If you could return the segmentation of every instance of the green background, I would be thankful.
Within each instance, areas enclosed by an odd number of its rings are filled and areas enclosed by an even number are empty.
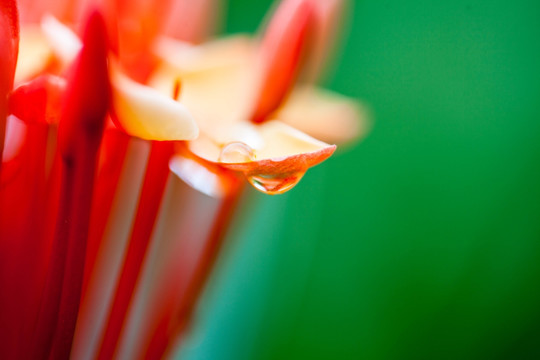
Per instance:
[[[372,132],[360,143],[310,171],[293,192],[273,197],[256,194],[244,205],[197,316],[191,336],[177,358],[188,359],[540,359],[540,1],[416,1],[355,1],[349,20],[349,32],[326,86],[361,100],[371,108],[374,119]],[[254,31],[270,5],[270,1],[230,0],[225,25],[226,32]]]

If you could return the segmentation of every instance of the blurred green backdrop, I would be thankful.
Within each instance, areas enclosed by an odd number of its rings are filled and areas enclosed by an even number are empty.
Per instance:
[[[374,113],[374,128],[364,141],[311,170],[297,188],[283,196],[271,197],[258,194],[244,206],[244,216],[238,220],[201,306],[191,336],[177,358],[188,359],[540,359],[540,3],[536,1],[428,1],[355,1],[350,16],[350,31],[327,86],[367,103]],[[227,32],[255,31],[271,1],[230,0],[225,28]]]

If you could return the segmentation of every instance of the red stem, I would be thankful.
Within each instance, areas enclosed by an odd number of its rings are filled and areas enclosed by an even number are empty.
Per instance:
[[[107,64],[107,45],[104,21],[99,13],[93,12],[88,19],[84,34],[83,47],[73,70],[66,93],[65,102],[58,129],[57,145],[62,161],[62,185],[52,254],[44,292],[44,297],[34,335],[34,358],[44,359],[50,356],[54,359],[68,359],[70,354],[78,312],[83,276],[93,188],[99,147],[102,139],[107,111],[109,107],[110,91]]]
[[[240,184],[234,183],[230,194],[225,198],[213,225],[212,230],[206,241],[193,274],[186,291],[177,309],[177,313],[173,315],[173,321],[167,317],[163,317],[158,326],[144,353],[144,359],[159,359],[163,358],[172,339],[178,336],[182,336],[189,325],[197,303],[211,273],[224,242],[227,228],[234,213],[233,209],[235,208],[240,198],[242,191]]]
[[[131,234],[118,285],[116,290],[112,307],[110,311],[106,328],[99,351],[99,359],[111,359],[114,355],[138,278],[141,270],[141,266],[148,247],[163,195],[169,172],[169,161],[174,149],[174,144],[170,142],[153,142],[139,201],[137,212]]]
[[[95,194],[92,205],[91,220],[91,226],[89,230],[89,234],[86,261],[83,288],[83,298],[94,267],[101,242],[108,220],[122,170],[122,166],[125,158],[129,141],[129,137],[125,134],[115,129],[110,129],[105,131],[102,147],[100,153],[100,162],[102,162],[96,182]]]
[[[68,250],[69,232],[69,225],[71,205],[71,198],[74,193],[74,176],[73,165],[68,164],[62,171],[62,187],[59,204],[58,218],[49,267],[40,309],[32,343],[34,347],[32,351],[31,359],[44,359],[48,358],[52,345],[53,338],[57,324],[62,291],[62,287],[64,280],[64,272]]]
[[[67,229],[68,239],[67,258],[65,266],[59,312],[50,359],[68,359],[70,354],[80,302],[86,254],[90,214],[99,146],[99,142],[92,138],[84,147],[72,167],[68,165],[64,168],[66,174],[64,178],[66,182],[72,182],[73,186],[67,186],[73,192],[65,195],[70,196],[69,213],[66,217],[58,217],[58,229],[63,240]]]
[[[38,301],[40,293],[39,269],[36,265],[40,262],[45,253],[41,251],[42,243],[38,235],[41,229],[42,222],[45,179],[44,172],[44,156],[47,137],[47,126],[40,125],[27,126],[27,131],[23,145],[17,159],[12,160],[12,167],[18,167],[12,178],[1,184],[0,199],[0,239],[2,239],[2,248],[0,252],[0,288],[11,295],[0,297],[0,343],[1,355],[9,358],[17,348],[24,351],[21,341],[25,343],[30,336],[28,328],[33,325],[33,320],[39,307]]]

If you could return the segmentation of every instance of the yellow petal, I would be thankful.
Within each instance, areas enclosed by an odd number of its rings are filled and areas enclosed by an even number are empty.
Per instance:
[[[158,48],[162,48],[160,53],[164,61],[149,82],[150,86],[169,96],[173,93],[176,81],[180,80],[182,88],[179,101],[186,106],[196,119],[198,124],[203,132],[210,131],[217,125],[226,126],[233,124],[245,118],[250,108],[250,70],[253,54],[251,40],[239,36],[216,41],[198,46],[189,45],[176,41],[162,39]]]
[[[355,140],[367,132],[369,125],[368,115],[366,109],[362,108],[357,102],[347,97],[325,90],[306,86],[295,89],[285,103],[274,115],[275,118],[296,128],[314,137],[327,142],[341,144]]]
[[[192,116],[184,106],[171,98],[147,86],[142,85],[133,81],[120,73],[116,68],[112,73],[113,107],[117,122],[129,134],[143,139],[164,141],[169,140],[192,140],[198,136],[198,128]]]
[[[21,27],[20,35],[19,52],[15,77],[15,84],[17,84],[28,80],[38,75],[49,65],[52,58],[52,50],[45,35],[38,26],[29,25]]]
[[[237,65],[242,65],[246,59],[253,55],[254,42],[248,37],[243,35],[236,35],[215,40],[199,45],[194,45],[166,37],[162,37],[157,40],[154,49],[157,56],[163,60],[165,64],[173,68],[180,74],[190,74]]]

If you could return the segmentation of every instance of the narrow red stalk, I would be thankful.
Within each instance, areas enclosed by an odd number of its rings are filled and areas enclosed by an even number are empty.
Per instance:
[[[22,286],[26,286],[26,301],[18,305],[24,312],[22,331],[18,344],[19,358],[24,358],[29,349],[28,340],[32,338],[32,331],[40,309],[41,297],[45,282],[44,271],[48,262],[48,257],[50,253],[50,241],[45,237],[47,193],[48,189],[46,171],[47,147],[49,132],[49,127],[42,124],[31,126],[36,128],[33,135],[35,140],[30,155],[34,160],[34,170],[30,176],[32,180],[26,190],[32,193],[32,198],[29,202],[24,216],[26,231],[24,235],[25,240],[21,242],[20,252],[17,258],[21,263],[20,267],[21,273],[25,275],[26,280],[20,279]]]
[[[44,358],[64,359],[69,357],[79,305],[83,276],[91,203],[98,152],[110,99],[110,88],[106,61],[107,53],[106,31],[103,19],[99,13],[93,12],[88,20],[83,39],[84,45],[69,83],[58,131],[58,148],[63,162],[62,177],[62,184],[52,256],[44,292],[44,297],[34,335],[33,357]]]
[[[52,258],[54,243],[54,235],[59,211],[60,202],[59,202],[62,186],[62,172],[63,168],[61,156],[57,149],[57,127],[50,127],[49,130],[48,148],[49,154],[47,154],[51,163],[46,182],[46,197],[44,207],[45,211],[43,220],[44,224],[41,235],[46,251],[44,255],[44,262],[35,266],[41,266],[41,269],[48,269]],[[44,278],[48,277],[45,273]]]
[[[59,219],[53,245],[52,252],[40,309],[32,340],[33,348],[29,359],[44,359],[48,358],[52,345],[53,338],[57,323],[62,291],[62,287],[64,279],[64,271],[68,247],[68,239],[69,229],[68,222],[70,206],[70,198],[73,193],[73,176],[71,171],[68,172],[64,171],[63,174],[61,196],[59,203]]]
[[[67,229],[68,244],[58,319],[50,359],[68,359],[70,353],[80,301],[86,254],[86,249],[94,182],[97,160],[98,147],[99,143],[93,140],[84,145],[85,150],[78,155],[73,167],[66,166],[65,171],[64,184],[72,183],[74,185],[65,187],[72,190],[72,194],[64,193],[71,198],[69,207],[70,213],[60,217],[57,229],[61,232],[60,237],[66,236]]]
[[[96,180],[96,186],[94,199],[93,199],[87,251],[83,288],[83,297],[99,251],[100,243],[106,227],[122,170],[122,166],[125,158],[129,141],[129,137],[122,132],[112,128],[105,131],[100,156],[99,174]]]
[[[170,323],[174,324],[174,319],[177,309],[189,286],[205,244],[209,237],[225,199],[239,179],[235,174],[200,160],[183,152],[174,156],[170,163],[171,175],[168,182],[164,201],[160,209],[160,214],[153,235],[152,243],[144,262],[143,267],[129,311],[125,329],[122,334],[117,356],[137,359],[143,356],[155,332],[162,322],[166,322],[168,330]]]
[[[59,153],[55,151],[50,174],[47,180],[45,205],[44,224],[41,238],[44,251],[42,262],[36,264],[37,268],[45,269],[44,274],[40,274],[41,290],[39,298],[39,307],[31,331],[32,335],[27,338],[31,342],[20,358],[29,360],[36,359],[45,359],[49,352],[58,313],[58,305],[60,297],[64,261],[63,257],[65,253],[59,249],[54,234],[59,211],[61,205],[59,200],[62,189],[62,161]],[[56,140],[54,146],[56,151]]]
[[[64,261],[63,257],[65,253],[58,249],[58,245],[54,236],[55,228],[61,205],[59,200],[62,189],[62,161],[59,152],[55,151],[50,173],[47,180],[45,206],[44,225],[41,238],[44,251],[42,262],[36,264],[37,268],[45,269],[45,274],[41,274],[41,288],[39,309],[32,328],[32,335],[27,338],[31,342],[21,359],[45,359],[49,351],[53,333],[56,323],[56,319],[58,312],[58,304],[60,296]],[[56,151],[56,141],[54,141],[54,147]]]
[[[118,284],[99,351],[98,359],[111,359],[115,353],[128,310],[141,269],[142,263],[147,250],[164,192],[169,172],[169,161],[174,149],[174,144],[170,142],[154,142],[152,146],[132,231]]]
[[[39,270],[35,267],[42,257],[40,237],[36,236],[41,228],[41,218],[43,206],[45,178],[44,171],[44,151],[47,139],[47,127],[41,124],[27,127],[25,139],[18,156],[11,165],[18,168],[8,181],[1,184],[0,197],[0,237],[2,244],[0,255],[0,288],[11,295],[0,297],[0,321],[2,325],[0,332],[0,342],[1,356],[9,358],[8,353],[12,354],[18,349],[23,348],[21,342],[29,337],[25,335],[40,304],[35,301],[40,297],[38,279]]]
[[[242,188],[238,182],[234,181],[230,192],[224,200],[222,204],[212,227],[212,230],[206,241],[198,260],[196,266],[185,293],[181,299],[180,303],[175,306],[176,312],[162,317],[155,331],[146,348],[142,359],[158,359],[163,358],[171,342],[175,337],[182,336],[189,325],[197,303],[211,273],[224,242],[226,231],[234,214],[234,210],[241,196]]]
[[[44,275],[48,266],[52,236],[49,235],[47,220],[53,220],[49,205],[52,199],[58,199],[51,194],[57,193],[49,186],[53,177],[47,175],[47,159],[50,154],[48,150],[50,131],[55,131],[47,124],[52,117],[58,118],[59,110],[55,108],[53,116],[50,110],[59,104],[59,93],[56,88],[48,86],[50,78],[44,75],[28,84],[20,87],[11,94],[9,101],[10,113],[14,114],[25,124],[26,136],[19,155],[9,163],[8,172],[12,173],[10,182],[1,195],[0,238],[9,239],[14,245],[12,252],[1,251],[9,258],[2,262],[3,273],[12,281],[11,286],[2,281],[1,288],[8,290],[11,296],[2,297],[0,309],[10,316],[12,321],[2,320],[3,329],[9,330],[11,336],[18,335],[18,341],[12,341],[10,346],[17,349],[17,358],[30,358],[28,342],[32,338],[35,324],[39,316],[41,297],[46,279]],[[1,341],[10,341],[10,336],[1,335]],[[10,119],[16,123],[20,120]],[[1,347],[6,349],[8,345]]]

